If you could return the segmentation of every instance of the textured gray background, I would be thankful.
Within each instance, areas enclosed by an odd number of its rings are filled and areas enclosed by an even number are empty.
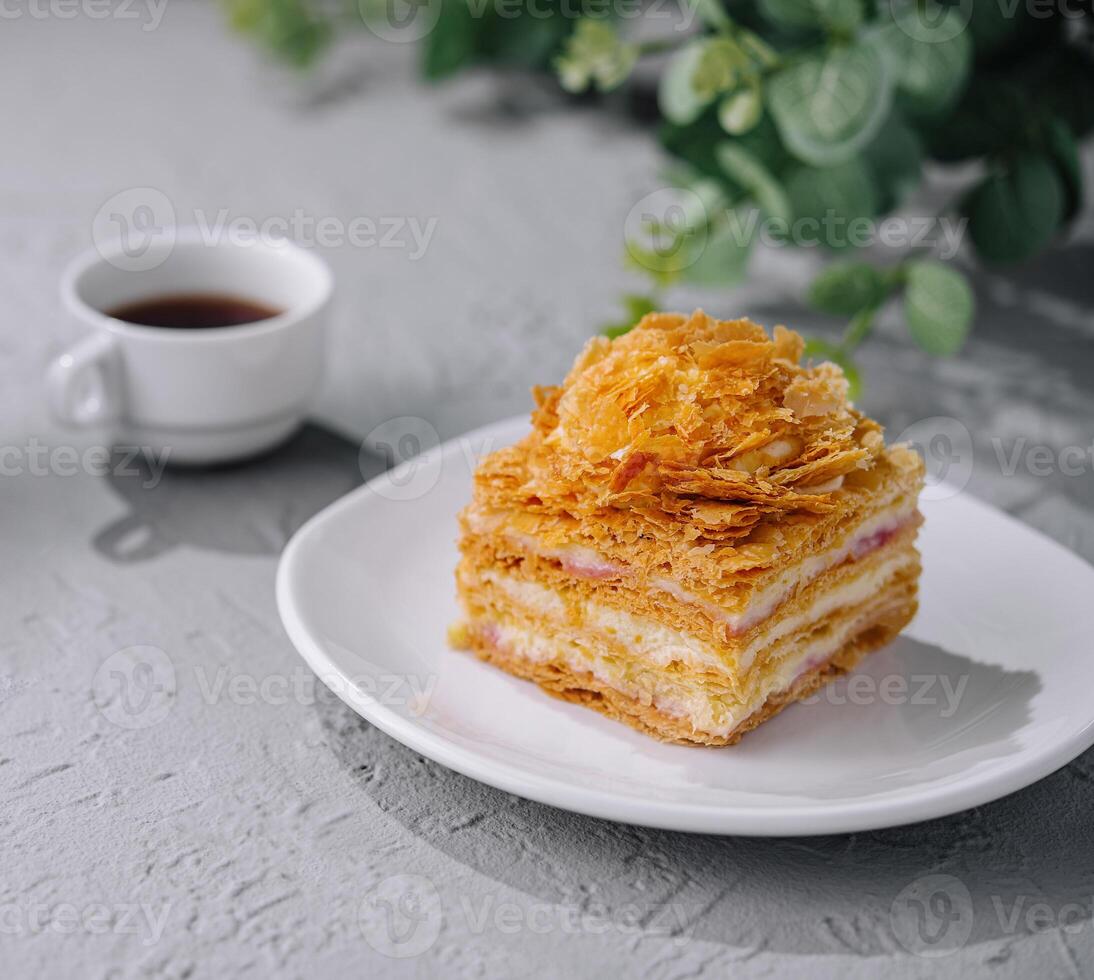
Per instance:
[[[5,137],[0,162],[0,445],[14,448],[25,472],[0,477],[0,960],[8,977],[432,975],[732,976],[1082,976],[1094,973],[1094,752],[1013,797],[949,819],[878,833],[795,840],[716,839],[649,831],[569,815],[496,792],[446,771],[394,743],[312,685],[279,625],[272,596],[277,554],[299,523],[383,465],[358,453],[359,439],[386,418],[420,415],[446,435],[526,408],[529,384],[559,378],[577,347],[634,281],[619,263],[624,216],[639,197],[657,187],[658,156],[648,134],[597,108],[566,109],[545,91],[478,74],[436,91],[418,85],[408,49],[364,41],[348,45],[312,80],[286,78],[225,32],[214,9],[171,1],[162,21],[21,16],[3,23],[0,111]],[[260,218],[301,209],[314,216],[436,216],[436,238],[418,263],[399,250],[329,249],[340,287],[329,378],[315,424],[281,453],[250,466],[206,474],[170,472],[150,491],[135,478],[32,473],[34,447],[90,446],[46,420],[38,378],[46,361],[80,334],[59,309],[55,283],[67,259],[90,243],[93,216],[114,193],[149,186],[165,193],[183,222],[198,208]],[[978,277],[978,332],[958,361],[932,363],[887,326],[863,353],[869,387],[863,404],[897,432],[918,419],[948,415],[970,430],[971,489],[1094,561],[1094,485],[1089,457],[1080,474],[1007,472],[999,459],[1035,446],[1089,446],[1094,435],[1094,243],[1089,220],[1063,250],[1014,275]],[[826,330],[796,302],[812,255],[759,256],[754,284],[733,293],[674,294],[673,303]],[[132,645],[162,649],[177,683],[155,724],[126,729],[97,692],[107,658]],[[933,874],[974,912],[971,935],[948,956],[931,960],[907,933],[908,887]],[[408,885],[425,917],[398,959],[377,952],[385,934],[369,910]],[[284,703],[208,691],[236,675],[303,683]]]

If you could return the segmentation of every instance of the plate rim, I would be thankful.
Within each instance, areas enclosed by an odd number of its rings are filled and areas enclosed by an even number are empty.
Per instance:
[[[1001,772],[996,768],[969,780],[897,791],[895,796],[856,802],[815,803],[790,809],[776,804],[741,808],[716,804],[645,799],[577,785],[559,777],[536,774],[506,761],[484,757],[372,699],[354,696],[357,690],[352,683],[338,684],[337,696],[364,719],[407,747],[458,773],[508,793],[560,809],[627,824],[690,833],[766,837],[852,833],[907,825],[947,816],[1000,799],[1056,772],[1094,743],[1094,715],[1068,737],[1019,751],[1017,762]],[[516,434],[519,427],[529,428],[526,414],[492,422],[452,438],[362,484],[313,515],[293,535],[279,558],[275,587],[277,609],[288,638],[319,679],[335,676],[347,681],[347,675],[308,627],[293,589],[294,570],[312,537],[324,526],[400,475],[404,468],[459,450],[459,440],[471,440],[499,433]],[[1088,568],[1082,558],[1029,525],[961,490],[954,490],[967,501],[1039,537]]]

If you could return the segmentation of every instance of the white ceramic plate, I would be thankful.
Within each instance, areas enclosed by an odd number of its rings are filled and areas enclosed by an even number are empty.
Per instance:
[[[301,529],[284,551],[277,580],[278,607],[289,636],[314,671],[357,712],[394,738],[447,767],[506,791],[562,808],[625,822],[696,832],[754,835],[798,835],[858,831],[937,817],[996,799],[1051,773],[1094,742],[1094,655],[1094,569],[1053,542],[984,504],[942,485],[927,489],[924,501],[922,609],[907,633],[807,704],[794,705],[728,749],[663,745],[582,707],[569,705],[446,645],[446,628],[457,616],[453,580],[457,511],[468,501],[475,456],[519,438],[528,424],[521,418],[487,426],[390,471],[330,506]]]

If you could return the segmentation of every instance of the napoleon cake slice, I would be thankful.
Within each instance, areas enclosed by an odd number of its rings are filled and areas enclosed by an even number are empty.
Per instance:
[[[457,588],[465,619],[453,630],[453,643],[559,697],[588,706],[662,740],[705,745],[727,745],[792,702],[806,696],[896,636],[914,615],[920,564],[915,545],[924,465],[910,448],[885,445],[880,426],[853,408],[841,369],[831,364],[803,365],[801,336],[777,326],[772,337],[750,320],[718,321],[699,311],[690,316],[652,313],[622,338],[590,340],[561,387],[537,389],[530,435],[484,459],[475,473],[473,501],[462,513]]]

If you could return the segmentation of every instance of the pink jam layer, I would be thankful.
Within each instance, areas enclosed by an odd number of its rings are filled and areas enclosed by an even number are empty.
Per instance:
[[[602,580],[617,577],[626,573],[627,569],[625,565],[604,561],[592,561],[584,559],[577,559],[567,556],[563,556],[559,558],[563,570],[576,577],[591,580]]]
[[[819,668],[830,660],[833,655],[833,651],[821,654],[815,654],[807,658],[800,666],[791,682],[791,686],[798,680],[809,673]]]
[[[910,519],[878,530],[863,538],[855,541],[851,547],[851,560],[857,560],[887,544],[911,523]]]
[[[483,622],[478,625],[478,630],[485,644],[491,648],[496,650],[500,650],[501,638],[501,632],[499,626],[493,622]]]
[[[787,590],[757,616],[743,616],[735,621],[712,604],[692,595],[681,587],[670,589],[658,587],[660,591],[668,591],[682,601],[699,606],[714,618],[725,622],[729,636],[741,636],[768,618],[797,590],[807,585],[822,573],[846,561],[857,561],[887,545],[896,537],[919,520],[918,512],[914,511],[909,515],[853,541],[846,547],[844,554],[809,578],[804,580]],[[563,570],[576,578],[593,581],[599,581],[626,576],[630,570],[625,564],[601,558],[590,549],[582,547],[571,549],[539,549],[533,539],[520,535],[521,544],[544,557],[558,559]]]

